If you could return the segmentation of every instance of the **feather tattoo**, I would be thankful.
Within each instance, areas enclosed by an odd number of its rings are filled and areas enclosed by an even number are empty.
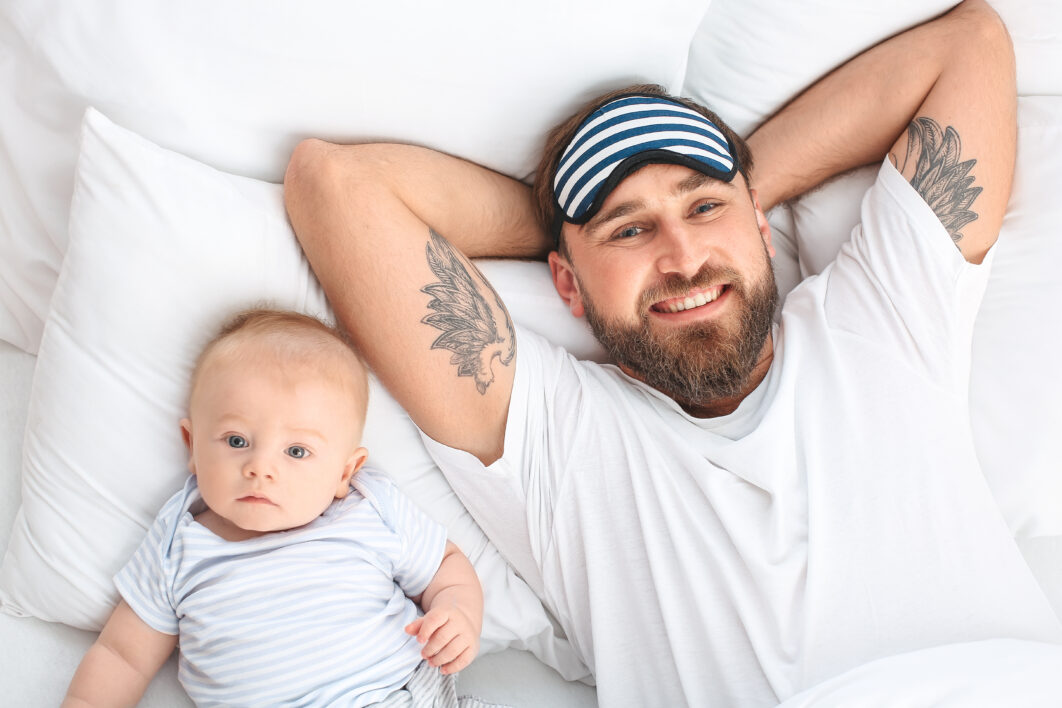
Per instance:
[[[982,187],[971,187],[976,178],[969,173],[976,163],[975,159],[960,161],[961,140],[956,130],[949,125],[944,131],[934,119],[922,116],[911,122],[908,128],[908,144],[902,173],[912,158],[916,160],[914,176],[910,180],[912,185],[931,207],[956,244],[964,237],[960,229],[978,218],[978,214],[970,209],[973,202],[982,191]]]
[[[475,267],[467,268],[458,254],[448,242],[433,230],[429,229],[430,239],[426,247],[427,261],[438,282],[426,285],[421,291],[432,297],[427,307],[433,312],[420,321],[442,331],[433,343],[431,349],[445,349],[451,351],[450,363],[457,366],[458,376],[472,376],[479,394],[484,394],[494,379],[493,362],[496,358],[502,365],[510,365],[515,355],[515,334],[513,325],[498,295]],[[496,313],[504,320],[504,332],[499,331]],[[488,291],[494,306],[483,296]]]

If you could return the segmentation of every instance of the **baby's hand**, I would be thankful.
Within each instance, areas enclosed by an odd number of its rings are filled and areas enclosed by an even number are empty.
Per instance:
[[[458,607],[435,607],[405,627],[406,633],[416,636],[418,642],[424,645],[421,654],[429,665],[439,667],[443,674],[455,673],[467,667],[477,655],[479,644],[479,635],[469,617]]]

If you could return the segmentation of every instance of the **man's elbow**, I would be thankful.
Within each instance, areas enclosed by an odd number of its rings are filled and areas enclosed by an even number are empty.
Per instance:
[[[285,172],[283,192],[285,207],[300,239],[299,227],[309,219],[339,204],[356,209],[359,202],[370,207],[383,191],[391,189],[386,170],[393,146],[388,144],[337,144],[314,138],[301,140],[294,149]]]
[[[978,56],[996,63],[1002,62],[1013,67],[1014,59],[1014,52],[1012,40],[1008,30],[999,14],[985,0],[966,0],[949,13],[959,25],[960,30],[957,34],[957,39],[963,47],[970,49]]]
[[[320,198],[321,187],[329,182],[329,174],[334,170],[334,157],[336,145],[317,139],[312,138],[301,141],[293,152],[285,172],[283,190],[285,207],[294,223],[303,212],[308,203]]]

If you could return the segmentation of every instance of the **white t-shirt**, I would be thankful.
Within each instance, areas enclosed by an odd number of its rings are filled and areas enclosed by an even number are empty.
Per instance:
[[[114,579],[120,593],[141,619],[159,632],[180,635],[179,681],[198,706],[322,706],[329,705],[360,706],[380,700],[405,685],[421,660],[419,643],[403,629],[420,614],[409,597],[420,595],[437,572],[446,543],[446,530],[426,516],[382,474],[363,468],[353,479],[351,492],[307,525],[238,542],[224,541],[192,518],[204,507],[194,476],[166,503],[139,549]]]
[[[774,333],[774,359],[766,378],[732,415],[711,419],[692,418],[668,397],[610,367],[579,361],[526,330],[519,330],[517,366],[502,458],[486,469],[472,456],[425,439],[459,496],[506,557],[544,598],[594,673],[602,706],[772,705],[802,689],[874,658],[949,642],[1005,637],[1062,641],[1062,628],[1014,543],[978,467],[968,419],[967,391],[972,327],[990,268],[966,263],[929,207],[887,160],[862,205],[862,222],[834,264],[790,293]]]

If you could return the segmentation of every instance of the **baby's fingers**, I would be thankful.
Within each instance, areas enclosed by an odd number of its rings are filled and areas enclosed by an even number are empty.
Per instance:
[[[416,633],[417,641],[423,644],[427,643],[438,630],[447,623],[448,618],[446,614],[441,612],[429,612],[410,625],[414,624],[419,621],[419,626]]]
[[[423,658],[431,660],[431,664],[437,666],[445,662],[437,659],[437,655],[455,639],[459,634],[453,622],[447,622],[440,627],[433,633],[428,641],[424,646],[421,653]]]
[[[440,667],[450,664],[460,656],[469,646],[467,639],[459,635],[451,637],[451,640],[442,645],[435,651],[428,655],[426,646],[424,656],[430,665]],[[434,643],[438,633],[431,642]]]
[[[472,646],[467,647],[451,661],[441,666],[440,671],[444,674],[452,674],[460,671],[470,665],[475,656],[475,651]]]

